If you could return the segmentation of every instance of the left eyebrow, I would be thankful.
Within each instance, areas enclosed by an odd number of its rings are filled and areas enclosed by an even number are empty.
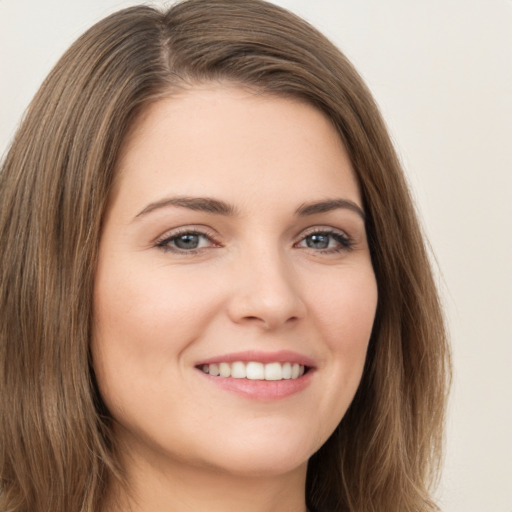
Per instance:
[[[351,200],[343,199],[331,199],[322,201],[302,204],[297,209],[295,213],[299,216],[308,216],[327,212],[338,209],[347,209],[354,212],[359,215],[362,219],[364,221],[366,217],[364,212],[361,207]]]

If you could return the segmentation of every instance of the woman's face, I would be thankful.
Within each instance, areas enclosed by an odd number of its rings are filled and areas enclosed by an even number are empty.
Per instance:
[[[95,283],[93,359],[100,392],[115,421],[115,432],[134,467],[213,469],[255,476],[305,470],[308,458],[326,441],[346,412],[360,381],[377,302],[377,290],[366,237],[360,192],[346,152],[330,122],[317,109],[296,100],[257,94],[233,86],[201,86],[151,105],[137,123],[126,142],[118,166],[118,176],[105,219]]]

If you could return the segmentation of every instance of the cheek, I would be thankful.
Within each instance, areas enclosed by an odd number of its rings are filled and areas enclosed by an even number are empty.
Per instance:
[[[327,406],[336,409],[341,418],[353,397],[359,385],[365,363],[367,350],[375,316],[378,295],[376,282],[372,267],[368,266],[361,272],[345,272],[343,278],[331,281],[331,285],[328,289],[316,287],[312,289],[311,296],[315,298],[313,302],[315,310],[313,316],[316,320],[317,329],[321,334],[327,350],[321,365],[332,370],[329,374],[331,380],[325,383],[326,387],[345,391],[340,394],[334,392],[330,397],[334,399],[334,403]],[[341,402],[336,402],[340,396],[344,397]],[[332,286],[332,282],[338,282],[338,286]]]
[[[376,280],[371,266],[367,265],[357,272],[353,272],[349,269],[343,269],[342,275],[329,281],[327,286],[316,286],[311,289],[311,303],[320,328],[324,333],[325,338],[332,350],[336,351],[341,350],[351,352],[365,350],[371,334],[376,310],[378,297]]]
[[[94,302],[94,313],[95,325],[101,339],[113,341],[120,337],[136,346],[139,341],[143,346],[139,347],[145,351],[161,342],[173,349],[179,348],[169,341],[181,340],[185,344],[201,332],[202,320],[207,320],[208,316],[213,314],[215,309],[215,293],[209,293],[199,276],[177,272],[172,272],[157,266],[152,270],[140,269],[136,271],[124,269],[120,266],[115,267],[111,265],[109,271],[100,269],[97,275]]]
[[[218,307],[215,293],[203,285],[199,294],[200,278],[177,272],[172,273],[167,269],[155,265],[149,270],[144,266],[131,263],[128,268],[120,262],[116,264],[104,265],[97,271],[94,301],[94,332],[91,350],[98,383],[107,403],[109,396],[122,396],[121,388],[129,382],[138,382],[137,390],[169,385],[167,380],[178,375],[182,368],[181,354],[202,335]]]
[[[359,386],[365,363],[368,345],[372,330],[377,304],[377,285],[371,265],[366,264],[355,267],[345,267],[336,272],[332,272],[329,279],[317,279],[309,283],[309,309],[315,332],[320,336],[319,344],[323,345],[322,357],[318,362],[318,377],[322,391],[316,403],[317,426],[311,430],[315,433],[317,445],[323,444],[341,421],[352,401]]]

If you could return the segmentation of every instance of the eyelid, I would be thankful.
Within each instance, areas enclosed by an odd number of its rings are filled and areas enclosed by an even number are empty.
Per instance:
[[[218,233],[207,226],[201,225],[185,225],[168,230],[153,241],[152,245],[155,247],[180,254],[193,254],[206,249],[205,247],[196,249],[184,250],[167,245],[171,240],[185,234],[193,234],[203,236],[207,238],[213,247],[221,247]],[[314,252],[319,253],[332,253],[351,250],[355,242],[353,239],[345,230],[331,226],[323,225],[316,225],[302,230],[293,244],[295,248],[308,236],[316,234],[323,234],[340,237],[343,240],[337,242],[341,245],[335,248],[319,249],[310,249]]]
[[[324,234],[333,236],[337,236],[343,239],[343,244],[340,241],[341,247],[316,250],[313,252],[322,253],[333,253],[343,251],[348,251],[352,249],[355,243],[353,239],[345,230],[329,226],[324,226],[321,225],[317,226],[313,226],[302,231],[294,244],[295,247],[307,237],[316,234]]]
[[[209,239],[213,246],[220,246],[217,233],[213,230],[203,225],[187,225],[171,229],[167,231],[154,240],[153,245],[158,248],[174,251],[178,253],[188,253],[192,254],[196,251],[200,251],[201,249],[194,249],[187,251],[182,251],[178,248],[174,249],[169,246],[164,245],[171,240],[185,234],[194,234],[204,236]]]
[[[331,226],[323,225],[315,225],[317,226],[312,226],[301,231],[297,238],[297,242],[308,236],[312,234],[322,233],[331,234],[338,234],[348,239],[351,239],[350,235],[346,231],[342,229]]]

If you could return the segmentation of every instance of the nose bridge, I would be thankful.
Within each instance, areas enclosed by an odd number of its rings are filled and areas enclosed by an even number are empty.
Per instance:
[[[237,267],[236,284],[233,288],[233,294],[230,307],[230,313],[234,322],[255,322],[268,329],[299,319],[304,315],[305,307],[298,289],[298,284],[294,278],[291,263],[277,244],[268,244],[253,244],[241,252]]]

